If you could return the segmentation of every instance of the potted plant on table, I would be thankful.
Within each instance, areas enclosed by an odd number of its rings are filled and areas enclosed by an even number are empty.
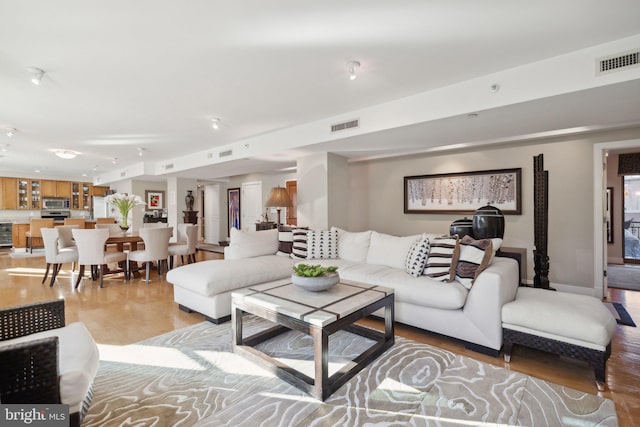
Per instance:
[[[330,288],[339,282],[339,275],[337,271],[338,267],[336,266],[332,266],[324,267],[320,265],[311,265],[302,263],[293,267],[293,273],[291,279],[292,283],[310,291],[322,291]]]
[[[111,204],[117,208],[121,216],[120,227],[123,231],[127,231],[129,228],[128,217],[130,212],[133,208],[138,205],[145,205],[145,203],[140,196],[134,195],[129,195],[122,193],[117,193],[106,196],[107,203]]]

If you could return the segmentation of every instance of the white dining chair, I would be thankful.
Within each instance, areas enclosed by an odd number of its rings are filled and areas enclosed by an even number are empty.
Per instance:
[[[117,236],[122,235],[125,233],[120,227],[118,224],[112,223],[100,224],[96,223],[95,225],[95,229],[105,229],[109,231],[109,235],[112,236]]]
[[[105,244],[109,236],[109,229],[72,229],[73,236],[78,249],[78,263],[80,266],[78,277],[75,286],[77,289],[84,274],[84,267],[89,265],[92,271],[97,270],[100,283],[100,287],[103,287],[103,278],[107,264],[123,261],[125,278],[126,280],[127,274],[126,267],[127,253],[116,251],[105,251]]]
[[[75,264],[78,260],[78,253],[77,248],[72,247],[61,249],[59,245],[59,229],[55,228],[42,228],[40,229],[45,249],[46,270],[42,282],[44,284],[48,276],[50,268],[52,267],[51,276],[50,287],[52,287],[63,264],[66,263],[72,263],[73,268],[72,272],[75,268]]]
[[[188,263],[196,262],[195,256],[198,238],[198,234],[199,226],[192,224],[179,224],[184,226],[182,229],[183,236],[180,235],[180,226],[178,229],[179,231],[178,236],[179,242],[176,244],[169,245],[169,269],[173,269],[174,260],[174,256],[180,255],[182,264],[184,264],[184,257],[186,254]],[[180,242],[181,237],[185,238],[185,242]]]
[[[158,222],[156,223],[143,223],[143,228],[164,228],[168,227],[168,223]]]
[[[76,246],[71,230],[75,228],[75,229],[82,228],[78,225],[72,224],[74,225],[61,225],[54,227],[59,230],[59,236],[58,245],[60,249],[71,248],[75,248]]]
[[[143,228],[139,230],[139,234],[144,242],[144,250],[140,250],[129,252],[127,260],[129,276],[131,275],[131,262],[146,262],[146,283],[149,283],[150,267],[153,261],[157,261],[157,267],[158,275],[162,276],[163,270],[166,270],[167,264],[169,241],[173,232],[173,227],[158,227],[154,228]]]

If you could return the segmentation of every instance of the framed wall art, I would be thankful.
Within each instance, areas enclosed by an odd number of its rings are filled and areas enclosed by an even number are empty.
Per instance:
[[[147,205],[147,210],[164,209],[164,198],[165,192],[157,190],[145,190],[145,201]]]
[[[241,229],[240,214],[240,188],[228,188],[227,191],[228,220],[228,236],[230,236],[230,230],[233,228]]]
[[[404,213],[411,214],[437,213],[444,214],[454,213],[461,214],[472,214],[479,208],[486,205],[491,205],[497,207],[505,214],[521,215],[522,211],[521,204],[521,167],[512,169],[505,169],[457,173],[430,175],[410,176],[404,177]]]

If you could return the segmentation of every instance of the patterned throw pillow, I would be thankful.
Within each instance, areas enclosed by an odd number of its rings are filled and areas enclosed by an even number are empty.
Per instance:
[[[307,259],[334,259],[338,258],[338,251],[337,247],[338,241],[338,232],[335,230],[309,230],[307,236]]]
[[[455,275],[456,266],[459,254],[458,236],[448,236],[435,238],[430,240],[430,246],[429,253],[423,275],[427,276],[436,280],[446,282],[450,282],[454,279]]]
[[[407,255],[405,265],[405,272],[414,277],[418,277],[422,275],[424,270],[429,252],[430,243],[428,237],[423,237],[423,238],[415,242],[410,249]]]
[[[493,255],[493,243],[491,239],[476,240],[468,236],[464,236],[460,242],[460,253],[458,262],[456,268],[455,278],[464,286],[468,289],[472,288],[473,283],[477,277],[491,262]]]
[[[293,245],[293,233],[294,227],[279,225],[278,228],[278,238],[279,242],[278,247],[278,251],[276,255],[284,256],[288,256],[292,253]]]
[[[307,259],[307,237],[308,229],[304,228],[294,228],[292,231],[292,251],[290,257],[294,259]]]

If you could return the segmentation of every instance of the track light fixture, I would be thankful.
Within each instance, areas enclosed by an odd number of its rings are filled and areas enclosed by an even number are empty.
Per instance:
[[[42,79],[45,73],[45,71],[39,68],[35,67],[27,67],[27,71],[31,74],[31,82],[35,85],[40,85]]]
[[[15,134],[17,131],[17,129],[13,128],[8,128],[6,129],[5,130],[6,136],[10,138],[15,135]]]
[[[350,80],[355,80],[357,77],[356,71],[360,66],[360,62],[356,61],[351,61],[347,63],[347,66]]]
[[[143,153],[147,150],[145,148],[139,147],[138,149],[137,147],[138,155],[139,156],[141,157],[145,154]]]
[[[214,130],[218,130],[219,128],[220,118],[219,118],[216,117],[211,119],[212,123],[212,127]]]

